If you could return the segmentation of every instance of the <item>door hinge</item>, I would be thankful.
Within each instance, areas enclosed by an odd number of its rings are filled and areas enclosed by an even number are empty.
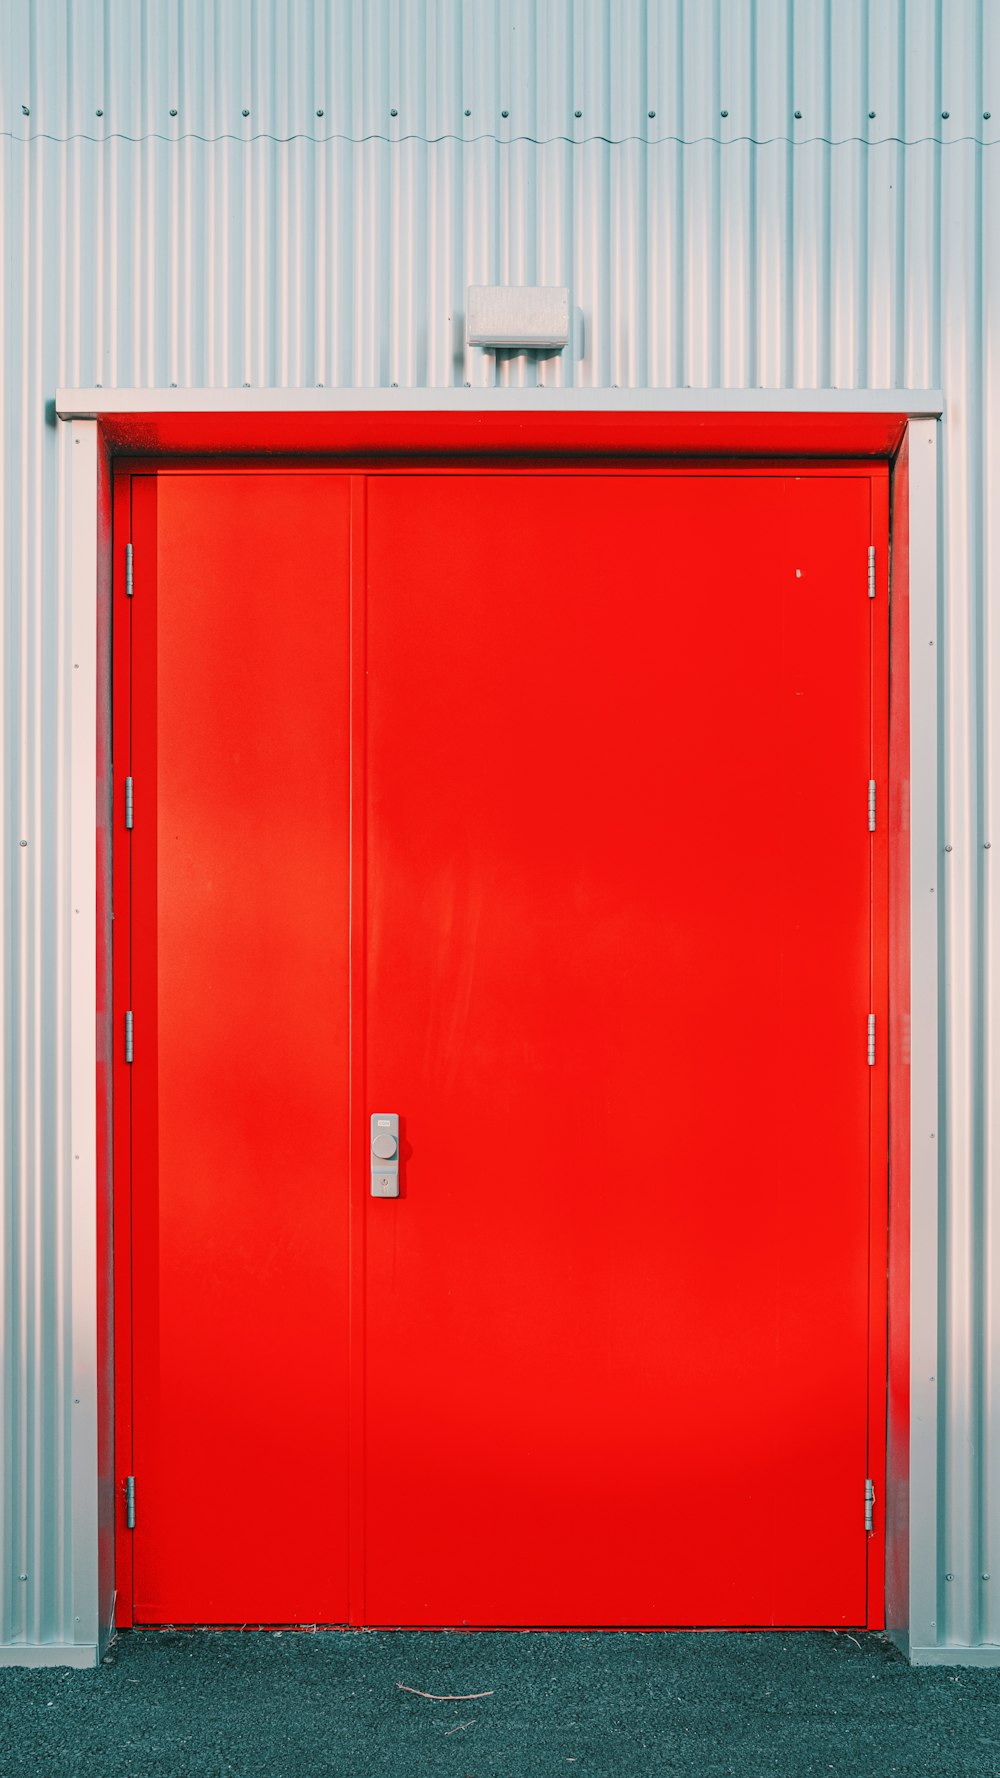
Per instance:
[[[875,1493],[873,1481],[868,1477],[865,1482],[865,1531],[871,1536],[874,1532],[874,1515]]]
[[[125,1062],[131,1064],[133,1061],[133,1012],[129,1009],[125,1014]]]
[[[125,588],[126,596],[133,597],[133,545],[129,542],[126,546],[126,565]]]
[[[134,808],[133,777],[127,776],[125,780],[125,827],[130,830],[133,828]]]
[[[870,545],[868,549],[868,594],[869,598],[874,598],[876,591],[875,566],[876,562],[876,553],[874,545]]]
[[[875,1014],[871,1012],[868,1016],[867,1029],[867,1060],[869,1066],[874,1066],[875,1062]]]
[[[124,1480],[123,1487],[125,1499],[127,1529],[135,1529],[135,1476],[127,1476]]]
[[[868,787],[868,830],[873,833],[876,829],[876,780],[869,780]]]

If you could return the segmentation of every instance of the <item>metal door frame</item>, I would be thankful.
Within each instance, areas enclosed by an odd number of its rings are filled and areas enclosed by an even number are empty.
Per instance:
[[[72,1022],[71,1111],[74,1163],[71,1276],[74,1422],[69,1447],[74,1496],[73,1563],[75,1642],[0,1651],[0,1659],[87,1666],[99,1659],[113,1628],[114,1487],[110,1319],[112,1302],[111,1171],[108,1149],[110,1022],[110,678],[111,462],[115,455],[419,452],[445,455],[558,452],[588,459],[652,454],[686,458],[880,458],[891,462],[891,601],[890,817],[896,837],[890,874],[890,1137],[889,1386],[886,1523],[886,1609],[889,1632],[914,1662],[994,1662],[1000,1650],[942,1648],[934,1638],[940,1571],[936,1544],[939,1146],[926,1109],[938,1105],[939,836],[937,735],[938,637],[942,614],[937,527],[941,396],[934,391],[491,391],[95,390],[58,391],[55,412],[67,425],[69,495],[63,541],[70,585],[72,668],[67,715],[73,755],[69,881],[72,889],[71,976]]]

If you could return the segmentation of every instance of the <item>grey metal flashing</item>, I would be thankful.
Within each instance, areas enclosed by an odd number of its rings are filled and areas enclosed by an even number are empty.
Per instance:
[[[1000,1644],[915,1646],[911,1644],[908,1651],[909,1660],[913,1666],[940,1666],[995,1667],[1000,1666]]]
[[[99,1652],[97,1644],[37,1643],[9,1643],[0,1643],[0,1668],[12,1666],[27,1667],[67,1667],[80,1669],[92,1668],[98,1664]]]
[[[59,420],[93,420],[103,415],[186,414],[244,415],[386,413],[460,414],[465,412],[586,414],[592,412],[642,414],[792,415],[898,415],[910,418],[940,418],[945,410],[944,395],[936,389],[791,389],[526,387],[522,388],[273,388],[65,388],[56,389],[55,410]]]
[[[926,1385],[920,1373],[936,1337],[937,1294],[923,1290],[928,1277],[937,1278],[937,1223],[926,1202],[926,1192],[937,1193],[936,1161],[919,1151],[917,1123],[925,1105],[936,1102],[939,1033],[937,1019],[937,907],[925,911],[920,899],[934,883],[936,868],[937,775],[936,649],[911,650],[911,778],[912,784],[911,883],[914,1114],[912,1125],[915,1233],[911,1274],[911,1299],[923,1307],[911,1351],[913,1416],[909,1553],[911,1618],[916,1654],[933,1647],[936,1576],[933,1529],[938,1508],[926,1491],[934,1492],[936,1420],[925,1415]],[[911,634],[932,641],[936,638],[939,568],[936,542],[938,421],[933,417],[915,420],[909,429],[910,479]],[[551,406],[579,413],[628,410],[687,412],[813,414],[824,411],[823,392],[798,391],[794,400],[751,391],[741,401],[720,390],[709,405],[705,392],[684,391],[684,399],[667,409],[655,392],[636,392],[644,399],[629,401],[626,393],[563,391]],[[73,450],[73,508],[81,528],[79,547],[72,550],[74,619],[81,627],[93,606],[96,562],[86,485],[95,475],[96,451]],[[328,411],[457,411],[438,391],[425,391],[420,401],[394,391],[373,402],[374,391],[350,391],[324,402]],[[206,391],[203,412],[303,412],[302,397],[293,391],[273,391],[268,403],[250,391]],[[905,403],[919,409],[935,405],[931,396],[877,393],[865,403],[855,393],[828,392],[827,412],[899,412]],[[494,410],[539,412],[550,404],[535,391],[519,391],[479,404]],[[149,390],[141,394],[145,412],[155,413],[169,396],[181,411],[193,412],[192,392]],[[81,391],[76,397],[84,408],[90,395],[97,395],[104,411],[131,412],[129,392]],[[97,424],[77,418],[71,428],[75,441],[98,435]],[[81,784],[90,767],[84,747],[73,759]],[[932,1657],[940,1664],[969,1652],[950,1646]],[[975,1652],[978,1665],[1000,1656],[992,1652]],[[88,1554],[80,1550],[81,1568],[87,1568]]]
[[[909,650],[910,1004],[909,1379],[909,1465],[906,1485],[908,1588],[907,1632],[900,1640],[913,1660],[918,1650],[931,1648],[940,1629],[938,1599],[941,1592],[939,1371],[941,1355],[941,1171],[945,1146],[940,1133],[940,1061],[942,1038],[940,995],[941,924],[946,915],[940,891],[939,800],[940,796],[939,723],[940,625],[944,617],[938,529],[939,494],[938,425],[918,422],[909,429],[908,553],[909,557]],[[945,1663],[956,1650],[934,1656]],[[1000,1663],[1000,1647],[990,1657]]]

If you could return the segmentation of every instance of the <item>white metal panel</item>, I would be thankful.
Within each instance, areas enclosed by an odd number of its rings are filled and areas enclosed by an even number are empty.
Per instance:
[[[1000,1382],[997,1368],[1000,1260],[995,1114],[1000,997],[994,855],[1000,840],[997,746],[1000,451],[1000,7],[969,0],[543,0],[156,0],[36,0],[0,9],[0,206],[5,255],[0,466],[3,598],[4,976],[4,1498],[0,1645],[90,1643],[74,1621],[74,1361],[71,1093],[70,704],[73,669],[65,555],[69,430],[55,428],[50,404],[57,385],[385,389],[776,390],[943,387],[947,404],[934,513],[945,595],[938,660],[942,892],[940,1223],[936,1517],[925,1538],[926,1646],[1000,1647]],[[463,306],[468,284],[566,284],[573,304],[570,345],[559,355],[493,354],[465,345]]]

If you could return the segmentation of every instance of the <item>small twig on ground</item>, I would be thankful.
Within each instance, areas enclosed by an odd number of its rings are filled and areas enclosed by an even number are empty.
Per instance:
[[[469,1701],[494,1695],[493,1690],[472,1694],[432,1694],[409,1686],[401,1682],[396,1682],[399,1689],[432,1701]]]
[[[472,1726],[477,1719],[469,1719],[468,1721],[460,1723],[445,1732],[446,1738],[455,1734]]]

